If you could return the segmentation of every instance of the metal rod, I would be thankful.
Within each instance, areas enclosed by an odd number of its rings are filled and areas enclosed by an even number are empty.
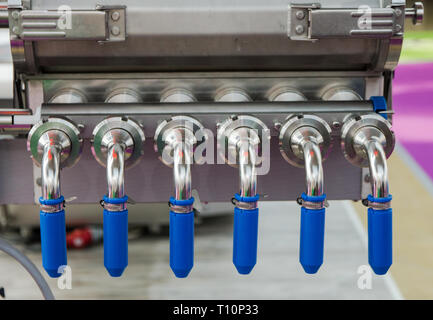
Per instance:
[[[202,102],[180,103],[103,103],[66,104],[52,103],[42,105],[42,115],[47,116],[53,116],[57,115],[66,116],[77,116],[82,115],[86,116],[117,115],[170,115],[199,114],[266,114],[317,113],[341,112],[339,113],[373,112],[373,106],[371,101],[309,101],[287,102]]]
[[[323,193],[323,172],[321,152],[319,146],[315,143],[311,141],[306,141],[303,145],[303,150],[305,165],[306,176],[307,196],[321,196]]]
[[[190,145],[184,141],[179,141],[174,144],[173,150],[173,159],[174,163],[173,170],[175,189],[175,196],[176,200],[189,200],[191,197],[191,171],[190,167],[192,159],[191,149],[192,149]]]
[[[239,168],[240,190],[240,195],[243,197],[252,197],[256,196],[257,181],[256,164],[256,155],[254,147],[247,142],[246,143],[242,143],[238,151],[239,155]]]
[[[61,146],[55,144],[47,143],[44,148],[41,166],[42,175],[42,179],[41,183],[42,187],[42,198],[45,200],[50,200],[57,199],[61,196],[60,187],[60,158]]]
[[[124,189],[124,148],[121,144],[115,143],[109,147],[107,157],[107,169],[106,176],[107,174],[108,192],[108,197],[114,199],[118,198],[122,198],[125,196]]]
[[[383,148],[381,144],[376,140],[368,140],[364,145],[365,150],[367,154],[369,162],[371,180],[372,192],[373,197],[378,198],[385,198],[389,196],[389,191],[388,170],[385,153]]]

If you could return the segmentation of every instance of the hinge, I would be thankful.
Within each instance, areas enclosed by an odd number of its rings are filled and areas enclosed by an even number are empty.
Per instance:
[[[36,41],[41,40],[92,40],[104,42],[111,41],[124,41],[126,38],[126,6],[98,6],[93,10],[72,10],[67,6],[62,6],[57,10],[24,10],[21,8],[13,8],[9,7],[9,23],[11,35],[19,39]]]
[[[405,5],[394,5],[384,8],[372,8],[368,6],[360,6],[359,8],[351,9],[323,8],[320,3],[313,3],[311,4],[291,4],[289,8],[289,12],[288,35],[291,40],[302,40],[313,41],[328,38],[389,38],[403,35],[403,29],[405,17]]]

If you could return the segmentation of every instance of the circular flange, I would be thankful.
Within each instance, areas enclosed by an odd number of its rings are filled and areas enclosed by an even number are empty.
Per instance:
[[[60,168],[69,167],[73,166],[78,161],[81,154],[83,141],[80,137],[80,132],[75,124],[68,120],[60,118],[50,118],[46,121],[41,121],[34,125],[28,134],[27,145],[27,149],[31,152],[33,161],[39,166],[41,165],[45,144],[50,143],[56,143],[63,147],[60,156]]]
[[[74,88],[65,88],[55,93],[55,95],[50,99],[49,103],[86,103],[87,99],[84,93],[81,92],[81,91]]]
[[[192,141],[189,141],[194,149],[199,145],[207,140],[208,136],[204,130],[204,126],[196,119],[192,117],[188,116],[181,115],[179,116],[175,116],[159,124],[155,132],[154,139],[154,146],[155,152],[157,152],[161,161],[168,166],[172,167],[172,164],[165,161],[163,155],[164,151],[171,155],[173,150],[169,149],[168,150],[165,148],[172,148],[171,144],[168,144],[166,140],[169,134],[175,130],[179,130],[184,131],[183,138],[188,138]],[[196,135],[199,131],[203,132],[201,141],[198,141]],[[199,161],[199,159],[195,159],[195,161]]]
[[[165,103],[187,103],[194,102],[197,100],[196,99],[192,93],[188,90],[183,88],[172,88],[167,90],[162,93],[160,98],[160,102]]]
[[[357,101],[362,100],[361,96],[353,90],[349,88],[341,86],[329,86],[331,87],[327,87],[321,92],[323,92],[321,95],[321,99],[325,101]]]
[[[92,152],[95,158],[102,166],[106,166],[107,154],[109,147],[115,142],[124,144],[125,150],[125,168],[129,168],[137,164],[143,153],[143,144],[145,140],[145,136],[141,127],[138,123],[131,119],[124,117],[119,117],[110,117],[100,122],[94,129],[93,134]]]
[[[221,157],[224,159],[225,163],[235,168],[238,168],[237,159],[238,159],[237,148],[229,142],[234,140],[231,137],[235,130],[242,129],[242,128],[255,130],[256,134],[252,139],[257,140],[255,142],[260,148],[264,139],[271,140],[270,131],[264,123],[258,118],[248,115],[240,115],[238,116],[233,116],[227,119],[222,123],[219,126],[217,134],[217,139],[218,151]],[[236,159],[236,163],[234,163],[229,159]],[[258,150],[259,154],[262,150]],[[259,161],[256,165],[260,165]]]
[[[312,115],[300,115],[298,116],[289,116],[288,119],[281,128],[279,138],[280,151],[284,159],[291,164],[297,167],[304,167],[304,160],[303,153],[299,150],[294,150],[292,147],[292,139],[295,132],[307,135],[311,135],[313,139],[315,139],[321,151],[322,160],[326,160],[331,143],[331,129],[327,122],[318,116]]]
[[[362,133],[372,139],[376,139],[381,142],[384,149],[385,154],[388,159],[395,147],[395,137],[394,133],[391,129],[390,123],[381,116],[376,114],[368,114],[366,115],[356,116],[354,115],[348,118],[345,122],[341,130],[342,133],[341,138],[341,147],[345,157],[349,162],[356,166],[365,167],[369,166],[367,155],[363,152],[362,148],[357,148],[354,144],[355,137],[360,133]]]
[[[292,101],[306,101],[307,99],[300,91],[291,87],[287,86],[278,86],[280,87],[272,88],[267,95],[269,101],[281,102]]]
[[[251,97],[242,89],[230,87],[226,87],[228,88],[219,89],[216,93],[214,99],[214,101],[219,102],[248,102],[252,101]]]
[[[127,88],[117,88],[110,92],[106,98],[105,102],[108,103],[138,103],[142,101],[141,97],[140,97],[139,93],[134,90]]]

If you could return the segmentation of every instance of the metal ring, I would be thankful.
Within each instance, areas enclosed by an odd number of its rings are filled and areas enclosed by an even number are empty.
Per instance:
[[[284,159],[289,163],[300,168],[304,167],[304,158],[297,155],[293,152],[291,145],[291,138],[295,131],[303,127],[311,127],[317,130],[317,131],[321,136],[323,140],[319,145],[323,161],[325,161],[330,150],[331,142],[331,137],[330,135],[332,130],[326,121],[319,117],[314,115],[293,115],[288,117],[288,119],[280,130],[279,141],[280,151]]]
[[[58,130],[64,132],[68,137],[70,141],[70,151],[67,155],[62,155],[62,160],[60,164],[60,168],[71,167],[79,160],[82,150],[82,145],[83,141],[80,137],[80,132],[76,125],[72,121],[61,118],[50,118],[46,121],[41,121],[34,125],[30,131],[28,137],[27,149],[31,152],[33,161],[39,166],[41,165],[43,153],[38,148],[39,140],[47,131],[54,130]]]
[[[94,137],[92,147],[92,152],[95,158],[102,166],[106,166],[107,155],[104,151],[104,146],[102,143],[103,138],[110,130],[117,129],[126,131],[132,139],[134,144],[132,153],[127,159],[125,156],[125,168],[130,168],[138,163],[143,153],[143,144],[145,140],[145,137],[142,129],[138,123],[131,119],[117,116],[118,117],[110,117],[100,122],[95,128],[93,132]]]
[[[355,166],[365,167],[369,166],[368,158],[365,154],[358,152],[354,149],[354,145],[353,140],[359,130],[365,127],[373,127],[382,132],[386,140],[386,144],[384,147],[386,158],[389,158],[393,151],[395,146],[395,137],[391,127],[390,123],[381,116],[375,113],[373,114],[369,114],[357,116],[358,115],[350,115],[344,124],[341,130],[341,148],[346,159]]]

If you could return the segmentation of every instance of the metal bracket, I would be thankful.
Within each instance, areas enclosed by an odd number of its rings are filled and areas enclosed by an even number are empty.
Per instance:
[[[290,4],[289,11],[288,35],[291,40],[315,41],[320,39],[333,38],[382,38],[386,39],[396,36],[402,36],[405,18],[405,5],[394,5],[384,8],[373,8],[366,6],[361,6],[355,9],[346,9],[322,8],[321,3],[313,3],[311,4]]]
[[[57,11],[47,10],[26,10],[22,8],[14,7],[9,7],[9,23],[11,35],[19,39],[35,41],[42,40],[93,40],[102,42],[115,41],[125,41],[126,37],[126,6],[98,6],[93,10],[71,10],[71,8],[66,6],[61,6]]]

